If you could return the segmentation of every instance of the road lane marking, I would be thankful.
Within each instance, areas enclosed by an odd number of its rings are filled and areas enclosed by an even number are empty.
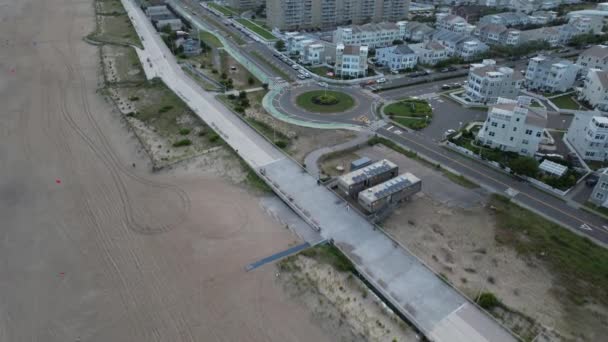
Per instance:
[[[592,228],[588,225],[584,223],[585,224],[583,224],[578,228],[580,229],[590,231],[592,231]]]
[[[524,196],[534,201],[563,214],[564,215],[582,224],[587,224],[583,220],[570,214],[563,211],[543,201],[531,196],[526,193],[520,192],[519,195]],[[453,159],[446,155],[442,157],[469,170],[476,174],[491,180],[508,188],[510,187],[501,181],[494,178],[476,170],[468,166],[457,160]],[[441,156],[441,154],[417,142],[407,138],[406,136],[400,136],[401,138],[430,152],[439,156]],[[601,232],[608,233],[608,231],[603,231]]]
[[[389,131],[395,127],[393,126],[391,126],[386,129]]]

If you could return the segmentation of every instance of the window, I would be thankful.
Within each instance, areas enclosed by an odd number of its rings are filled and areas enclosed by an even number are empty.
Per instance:
[[[489,136],[495,136],[495,132],[491,131],[487,134],[489,134]]]
[[[608,190],[608,183],[606,182],[601,182],[600,187],[603,190]]]
[[[600,192],[598,192],[595,194],[595,198],[601,200],[604,198],[604,194]]]
[[[526,145],[530,142],[528,140],[524,139],[522,140],[522,144]]]
[[[537,132],[536,135],[536,137],[541,137],[541,132]]]
[[[525,154],[527,154],[527,149],[522,149],[521,152]]]
[[[519,122],[520,120],[520,118],[516,118],[516,121]]]
[[[514,127],[513,130],[514,132],[517,131],[517,127]]]
[[[531,135],[533,131],[528,129],[525,131],[526,136],[527,135]]]
[[[491,122],[491,126],[493,127],[497,127],[497,123],[495,122]]]
[[[514,139],[514,137],[510,137],[510,141],[513,141]]]

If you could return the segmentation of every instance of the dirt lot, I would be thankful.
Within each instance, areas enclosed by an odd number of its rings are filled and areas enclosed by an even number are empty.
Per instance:
[[[306,307],[290,299],[276,282],[274,268],[268,267],[248,273],[242,269],[246,264],[283,249],[295,241],[294,235],[264,214],[256,198],[243,187],[234,185],[205,166],[178,167],[158,173],[151,173],[146,156],[111,106],[96,90],[100,81],[98,48],[85,44],[81,37],[95,28],[92,1],[26,0],[0,2],[0,99],[3,109],[0,119],[0,203],[0,341],[246,341],[334,341],[333,336],[319,327]]]
[[[313,320],[319,322],[325,331],[331,331],[337,341],[400,341],[411,342],[418,341],[415,331],[397,316],[372,292],[363,283],[350,272],[341,270],[317,255],[311,255],[310,250],[301,255],[295,256],[285,259],[278,263],[277,279],[292,297],[309,307],[312,312]]]
[[[140,83],[145,81],[145,76],[137,55],[133,48],[113,45],[104,45],[101,50],[104,72],[106,78],[106,82],[113,83],[127,83],[131,82],[136,83]]]
[[[506,306],[493,308],[492,312],[504,324],[529,341],[540,333],[539,341],[594,341],[608,332],[608,310],[600,297],[583,299],[581,303],[575,303],[563,294],[568,285],[563,278],[557,277],[550,264],[543,260],[542,249],[537,257],[532,253],[521,253],[516,244],[503,242],[514,233],[498,226],[496,213],[490,206],[491,198],[483,189],[469,189],[451,181],[439,171],[380,145],[376,145],[324,161],[323,167],[332,169],[334,165],[348,166],[351,160],[364,156],[374,160],[386,158],[398,164],[401,172],[412,172],[423,181],[423,191],[408,202],[403,203],[382,225],[386,230],[443,277],[453,284],[474,301],[483,292],[493,293]],[[579,258],[575,253],[568,256]]]

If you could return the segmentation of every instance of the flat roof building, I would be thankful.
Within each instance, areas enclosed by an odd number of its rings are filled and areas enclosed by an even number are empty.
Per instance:
[[[405,173],[394,178],[372,187],[366,190],[359,192],[358,197],[358,203],[367,211],[371,213],[377,212],[401,201],[413,195],[421,190],[421,180],[412,174],[410,173]]]
[[[384,159],[377,162],[339,177],[338,180],[338,188],[354,198],[357,198],[358,193],[363,190],[383,182],[394,177],[398,174],[398,165],[388,160]]]

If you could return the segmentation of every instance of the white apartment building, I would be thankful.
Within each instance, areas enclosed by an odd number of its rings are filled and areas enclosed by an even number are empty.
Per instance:
[[[305,64],[316,65],[325,63],[325,45],[319,42],[315,42],[304,46],[304,51],[302,55],[302,62]]]
[[[464,59],[464,60],[468,60],[472,59],[476,57],[480,54],[485,52],[489,50],[489,46],[476,39],[471,39],[466,41],[465,41],[458,44],[456,50],[456,55]]]
[[[384,66],[388,67],[392,70],[401,70],[414,68],[417,64],[418,58],[417,54],[407,45],[403,44],[384,48],[377,49],[376,54],[377,61]]]
[[[589,200],[593,203],[600,206],[608,207],[608,167],[600,173],[598,182],[594,188],[591,195],[590,194]]]
[[[436,29],[442,29],[453,32],[462,33],[467,32],[469,26],[466,20],[460,16],[454,15],[447,15],[441,19],[436,22]]]
[[[540,55],[530,59],[527,68],[525,76],[525,84],[528,89],[540,90],[555,93],[564,92],[573,87],[580,67],[567,60],[550,58]]]
[[[391,46],[395,40],[403,40],[406,33],[406,26],[407,22],[403,21],[395,23],[390,23],[386,22],[382,23],[371,23],[363,25],[344,27],[340,27],[335,30],[333,36],[333,41],[335,44],[356,45],[366,45],[370,48],[377,48]]]
[[[267,25],[271,28],[277,28],[281,30],[295,30],[313,28],[319,28],[330,29],[340,25],[361,24],[369,22],[396,22],[403,19],[407,16],[410,0],[336,0],[266,0],[267,18]]]
[[[490,48],[478,39],[465,34],[448,31],[441,29],[434,33],[432,37],[432,40],[441,44],[447,49],[449,56],[458,56],[465,59],[469,59],[488,50]]]
[[[542,138],[542,134],[547,122],[547,116],[546,109],[541,107],[530,107],[531,99],[530,97],[521,96],[514,100],[499,98],[497,104],[493,105],[489,110],[487,118],[477,135],[476,140],[479,144],[504,151],[509,151],[528,156],[533,156],[537,151]]]
[[[429,65],[434,65],[441,61],[449,58],[450,57],[446,48],[442,45],[435,41],[431,41],[426,43],[410,44],[409,47],[414,51],[418,58],[418,63]]]
[[[495,103],[500,98],[506,98],[513,99],[517,97],[523,78],[519,73],[515,73],[513,69],[506,67],[501,67],[496,65],[494,60],[485,60],[480,64],[471,64],[471,68],[468,77],[468,81],[465,87],[465,94],[472,102],[483,103]]]
[[[576,113],[574,118],[565,136],[566,139],[582,158],[586,160],[597,161],[604,161],[608,159],[608,117],[601,116],[599,112],[581,111]]]
[[[335,68],[335,72],[337,76],[346,77],[365,77],[367,73],[367,64],[368,50],[367,46],[362,46],[338,44],[336,47]]]
[[[587,74],[587,76],[579,94],[579,99],[586,101],[597,110],[608,112],[608,71],[604,71],[597,69],[590,69]]]
[[[608,70],[608,46],[602,45],[596,45],[582,52],[579,56],[576,63],[582,67],[589,69],[593,69]]]
[[[261,5],[265,3],[265,0],[224,0],[224,1],[229,7],[237,9],[255,9]]]

